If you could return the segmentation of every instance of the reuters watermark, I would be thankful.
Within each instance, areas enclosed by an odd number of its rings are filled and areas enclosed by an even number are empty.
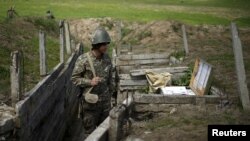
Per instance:
[[[230,137],[230,138],[235,139],[239,139],[241,141],[249,141],[250,133],[250,125],[208,125],[208,141],[213,141],[226,138],[226,139]]]

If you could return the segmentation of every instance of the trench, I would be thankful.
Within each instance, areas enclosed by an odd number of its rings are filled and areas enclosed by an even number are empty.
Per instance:
[[[174,62],[170,58],[171,53],[158,53],[152,52],[145,55],[144,53],[139,54],[135,53],[139,50],[143,51],[143,47],[134,48],[130,45],[125,45],[112,50],[112,62],[116,69],[114,76],[118,78],[117,85],[117,101],[118,105],[111,110],[111,115],[86,138],[83,128],[82,122],[80,118],[78,118],[78,100],[76,96],[80,92],[78,88],[72,84],[70,79],[75,62],[79,55],[83,54],[83,47],[77,44],[76,51],[71,54],[70,58],[63,63],[58,64],[51,73],[42,80],[26,95],[30,95],[17,103],[15,109],[18,121],[13,125],[17,130],[19,140],[24,141],[31,141],[35,140],[48,141],[82,141],[86,139],[86,141],[101,140],[107,140],[114,141],[126,138],[125,134],[131,129],[124,130],[124,126],[128,121],[130,117],[140,120],[151,119],[155,113],[170,113],[174,106],[183,105],[192,105],[204,108],[208,104],[216,104],[220,103],[222,99],[228,99],[218,94],[218,89],[210,89],[214,95],[200,97],[196,96],[167,96],[156,94],[148,94],[144,89],[149,85],[145,76],[145,69],[153,69],[158,68],[157,72],[166,71],[173,74],[173,79],[177,80],[186,75],[188,68],[184,66],[176,67],[168,67],[168,64]],[[178,62],[175,58],[175,63]],[[129,98],[131,99],[129,103]]]

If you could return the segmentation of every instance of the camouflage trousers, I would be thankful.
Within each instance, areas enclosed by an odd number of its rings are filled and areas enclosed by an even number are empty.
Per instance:
[[[80,113],[81,111],[81,116],[83,120],[83,125],[85,130],[85,134],[89,134],[95,130],[95,128],[105,120],[108,115],[109,117],[109,112],[111,108],[111,100],[98,101],[98,102],[94,104],[88,103],[84,100],[82,100],[81,107],[82,107]]]

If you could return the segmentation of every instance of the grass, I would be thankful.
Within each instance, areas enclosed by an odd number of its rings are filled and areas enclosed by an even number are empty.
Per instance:
[[[236,112],[232,110],[229,110],[225,111],[215,112],[205,113],[201,113],[197,114],[198,111],[190,111],[190,113],[186,112],[180,113],[182,112],[172,115],[167,115],[158,119],[153,119],[153,121],[147,122],[145,124],[145,128],[151,130],[151,131],[159,129],[163,127],[168,129],[173,128],[177,128],[181,130],[185,129],[185,126],[191,126],[192,128],[201,127],[203,128],[210,124],[237,124],[244,123],[246,124],[250,122],[246,119],[248,119],[248,115],[249,113],[241,111]]]
[[[38,32],[40,27],[45,31],[46,35],[46,48],[47,56],[48,72],[54,68],[59,62],[59,32],[56,20],[55,21],[37,17],[38,18],[25,17],[27,18],[19,18],[8,21],[3,21],[0,25],[0,79],[0,94],[7,96],[10,92],[10,72],[9,68],[11,63],[11,59],[10,55],[12,51],[18,50],[23,53],[24,58],[22,67],[24,72],[22,78],[23,76],[22,82],[24,86],[24,91],[28,91],[41,79],[39,73],[39,45]]]
[[[60,0],[51,1],[47,0],[41,1],[29,0],[7,1],[1,0],[0,11],[0,19],[4,20],[7,10],[11,5],[15,5],[16,10],[20,16],[45,16],[45,12],[49,9],[53,12],[56,18],[61,19],[91,18],[106,17],[111,17],[117,19],[127,20],[132,21],[142,21],[144,22],[158,20],[175,20],[183,22],[190,24],[215,24],[228,25],[230,21],[234,21],[241,26],[250,26],[250,19],[249,15],[250,11],[250,4],[249,0],[183,0],[183,2],[180,0],[111,0],[105,0],[101,1],[95,0],[90,1],[84,0],[76,0],[72,1]]]

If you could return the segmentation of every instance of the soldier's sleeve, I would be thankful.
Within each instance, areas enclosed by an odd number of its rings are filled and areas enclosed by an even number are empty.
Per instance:
[[[86,61],[86,56],[85,58],[82,54],[77,60],[75,64],[75,67],[74,67],[71,79],[73,83],[74,84],[81,87],[87,87],[91,86],[91,80],[83,77],[86,71],[85,64],[87,60]]]

